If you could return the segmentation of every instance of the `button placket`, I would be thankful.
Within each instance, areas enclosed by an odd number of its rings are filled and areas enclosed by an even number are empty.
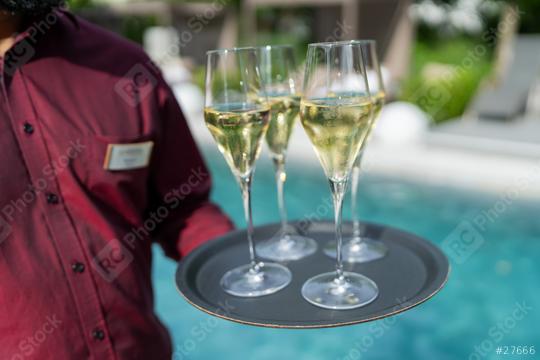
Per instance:
[[[47,138],[40,127],[38,115],[31,112],[34,108],[27,90],[23,85],[23,81],[19,76],[11,82],[10,90],[11,100],[9,106],[11,110],[10,121],[15,134],[32,183],[39,184],[44,177],[44,168],[51,166],[53,159],[46,142]],[[102,358],[112,350],[111,343],[105,334],[106,322],[100,304],[100,300],[97,293],[96,285],[92,280],[92,272],[83,270],[80,265],[76,267],[77,271],[84,271],[85,275],[68,277],[67,281],[74,294],[75,304],[79,311],[81,324],[87,335],[85,341],[93,357]],[[60,260],[67,259],[86,259],[88,255],[83,242],[75,228],[66,207],[54,205],[62,202],[59,179],[54,172],[48,179],[46,186],[39,191],[44,191],[40,197],[41,206],[45,206],[44,218],[50,230],[51,236],[60,252]],[[65,271],[74,271],[71,263],[62,261]],[[0,84],[1,91],[7,96],[6,88]],[[100,328],[95,328],[96,324],[100,324]],[[92,337],[95,332],[95,338]]]

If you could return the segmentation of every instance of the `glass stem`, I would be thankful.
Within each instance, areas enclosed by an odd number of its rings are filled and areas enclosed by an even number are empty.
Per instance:
[[[331,189],[333,198],[335,215],[335,228],[337,248],[337,265],[336,263],[337,280],[342,281],[344,280],[343,270],[342,253],[342,213],[343,201],[347,185],[347,180],[339,182],[330,181]]]
[[[275,167],[275,172],[277,188],[277,197],[280,216],[281,221],[281,225],[282,239],[288,234],[288,227],[287,212],[285,204],[284,193],[284,186],[286,179],[285,164],[285,160],[284,156],[274,156],[273,160]]]
[[[363,153],[364,152],[360,152],[356,160],[352,170],[351,179],[351,211],[353,222],[353,237],[352,241],[357,242],[361,242],[361,236],[360,221],[358,211],[358,187],[360,176],[360,169]]]
[[[252,216],[251,195],[251,190],[252,174],[248,175],[248,176],[240,178],[239,181],[241,189],[242,194],[245,217],[247,225],[247,237],[249,245],[250,258],[251,272],[258,272],[260,269],[259,264],[257,260],[254,246],[253,235],[254,231],[253,226]]]

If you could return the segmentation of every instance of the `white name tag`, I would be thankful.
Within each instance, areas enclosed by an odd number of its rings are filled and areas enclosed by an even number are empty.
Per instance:
[[[104,169],[110,171],[129,170],[143,168],[149,165],[151,153],[154,145],[153,141],[130,144],[109,144],[108,147],[104,163]]]

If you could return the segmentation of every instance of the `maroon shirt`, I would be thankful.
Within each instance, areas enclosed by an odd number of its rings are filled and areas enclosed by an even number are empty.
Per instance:
[[[181,111],[169,88],[141,50],[136,46],[63,11],[58,11],[41,19],[34,19],[2,61],[0,92],[0,143],[1,153],[0,194],[0,358],[14,360],[30,358],[41,359],[166,359],[171,357],[171,344],[167,332],[154,313],[151,279],[151,247],[153,240],[160,242],[168,256],[178,259],[202,242],[230,230],[232,225],[216,206],[209,203],[210,177],[193,140]],[[111,165],[111,158],[123,165],[120,170]],[[135,144],[131,149],[118,144]]]

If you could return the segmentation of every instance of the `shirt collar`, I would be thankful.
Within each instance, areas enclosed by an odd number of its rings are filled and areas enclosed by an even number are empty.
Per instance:
[[[7,51],[10,51],[20,43],[26,41],[32,49],[34,47],[41,37],[47,35],[48,32],[53,31],[53,28],[59,25],[63,26],[67,30],[71,30],[78,31],[80,27],[79,21],[76,16],[62,8],[60,9],[56,9],[46,14],[37,16],[28,17],[24,19],[21,27],[23,30],[15,36],[15,40],[12,47]],[[35,56],[32,56],[24,62],[30,62]],[[26,47],[28,45],[22,45]],[[1,56],[0,60],[3,59]]]
[[[53,10],[46,14],[34,16],[24,19],[22,27],[24,30],[17,35],[15,39],[16,43],[24,39],[29,37],[33,40],[35,40],[36,36],[40,36],[47,32],[51,28],[57,25],[57,23],[66,23],[66,19],[74,26],[75,30],[79,30],[80,26],[79,22],[76,16],[63,8]]]

